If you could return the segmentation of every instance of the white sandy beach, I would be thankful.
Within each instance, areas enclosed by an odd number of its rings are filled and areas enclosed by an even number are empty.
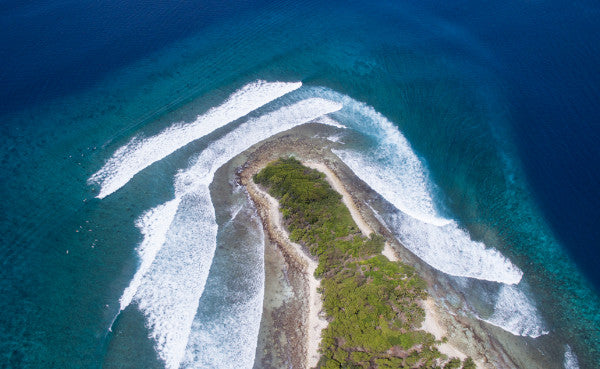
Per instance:
[[[303,162],[304,165],[317,170],[325,174],[328,182],[336,191],[342,195],[343,202],[349,210],[355,222],[363,234],[368,237],[374,230],[365,222],[351,196],[345,188],[341,180],[336,176],[334,172],[325,165],[317,162]],[[446,336],[446,332],[437,313],[435,303],[430,296],[422,305],[425,311],[426,316],[421,329],[433,334],[438,341]],[[451,357],[457,357],[461,359],[466,359],[467,355],[449,343],[444,343],[438,346],[440,352]],[[386,242],[382,254],[392,261],[398,261],[399,259],[395,252],[388,242]]]

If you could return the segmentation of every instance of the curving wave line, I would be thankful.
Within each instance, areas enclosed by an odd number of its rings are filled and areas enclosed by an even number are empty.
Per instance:
[[[236,244],[236,249],[240,250],[239,254],[228,258],[228,263],[234,262],[238,265],[234,269],[241,267],[246,269],[244,272],[245,280],[231,285],[222,279],[224,274],[229,274],[230,270],[225,271],[217,265],[215,272],[218,288],[207,289],[202,297],[201,302],[205,299],[219,301],[217,310],[209,306],[204,309],[200,307],[193,323],[184,358],[179,368],[215,368],[224,369],[253,368],[262,314],[265,287],[264,254],[264,234],[259,217],[255,214],[256,210],[250,202],[244,204],[244,226],[246,233],[243,243]]]
[[[405,145],[405,139],[392,145],[388,143],[380,143],[378,147],[365,155],[360,154],[346,150],[334,150],[334,153],[374,190],[395,207],[412,218],[434,226],[444,226],[450,224],[452,220],[444,218],[438,215],[433,206],[433,197],[427,187],[427,176],[423,166],[407,144]],[[387,167],[387,170],[372,170],[383,166]]]
[[[191,327],[209,271],[216,245],[217,227],[214,210],[208,187],[203,187],[181,196],[176,214],[167,233],[165,242],[160,249],[150,267],[143,276],[139,287],[133,299],[145,316],[159,357],[164,360],[167,368],[177,369],[184,354]]]
[[[466,231],[461,229],[455,221],[440,227],[420,221],[400,212],[386,215],[386,222],[398,240],[413,253],[425,262],[436,269],[450,275],[504,283],[511,285],[519,283],[523,275],[522,271],[507,258],[498,251],[492,248],[487,248],[484,243],[472,240]],[[347,152],[340,157],[344,158]],[[369,170],[378,170],[373,167]]]
[[[371,187],[398,209],[414,218],[440,227],[452,221],[440,215],[436,208],[432,194],[429,189],[430,185],[427,168],[412,149],[408,141],[393,123],[371,106],[347,96],[326,88],[319,87],[306,89],[310,94],[341,102],[345,108],[338,114],[344,118],[343,123],[348,127],[356,130],[368,136],[375,137],[378,143],[377,149],[369,153],[370,160],[384,162],[388,167],[393,168],[394,173],[387,173],[391,170],[363,172],[363,176],[371,176],[369,184],[377,184],[385,182],[390,186]],[[358,163],[364,167],[368,163]]]
[[[132,280],[120,299],[120,311],[124,310],[131,302],[135,294],[141,283],[143,275],[147,272],[160,248],[165,243],[167,233],[176,214],[177,208],[179,207],[180,199],[176,198],[152,209],[148,211],[136,221],[136,225],[144,237],[142,243],[138,246],[137,250],[141,263]]]
[[[163,236],[166,242],[155,252],[142,252],[142,265],[151,265],[138,282],[132,281],[121,300],[123,309],[131,294],[145,316],[155,341],[158,354],[165,361],[167,368],[178,368],[184,354],[199,300],[202,295],[216,246],[217,225],[208,186],[212,181],[217,169],[240,153],[257,143],[276,134],[313,120],[323,115],[337,111],[342,107],[339,103],[319,98],[313,98],[300,101],[244,123],[207,147],[196,159],[192,167],[178,173],[175,180],[175,199],[159,206],[147,213],[140,221],[144,235],[143,246],[139,249],[155,249]],[[176,212],[165,235],[165,219],[155,215],[169,213],[174,205],[178,204]]]
[[[578,360],[572,349],[569,345],[566,345],[564,357],[563,365],[565,369],[579,369],[579,365]]]
[[[527,296],[516,286],[503,285],[500,289],[494,309],[494,312],[490,318],[482,320],[501,328],[515,335],[526,336],[534,338],[550,333],[544,329],[544,324],[536,308]]]
[[[223,126],[240,118],[282,96],[301,87],[301,82],[290,83],[257,81],[243,87],[230,96],[223,104],[212,108],[204,114],[197,117],[194,122],[185,124],[175,124],[154,136],[143,138],[135,137],[128,143],[117,150],[101,169],[92,175],[88,180],[89,184],[100,184],[101,188],[97,198],[101,199],[111,194],[121,188],[139,172],[154,163],[173,153],[180,148],[206,135]]]

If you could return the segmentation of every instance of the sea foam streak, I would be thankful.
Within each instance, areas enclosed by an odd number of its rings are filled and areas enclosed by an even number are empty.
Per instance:
[[[208,134],[221,127],[242,117],[268,103],[288,93],[301,87],[301,82],[291,83],[258,81],[249,84],[232,94],[223,104],[212,108],[204,114],[197,117],[194,122],[185,124],[176,124],[166,129],[157,135],[146,138],[134,138],[127,144],[117,150],[101,169],[90,177],[88,183],[97,183],[102,186],[97,198],[103,198],[116,191],[127,183],[137,173],[174,152],[180,148]]]
[[[158,252],[151,266],[143,277],[134,298],[146,318],[159,355],[165,362],[167,368],[173,369],[178,368],[184,353],[191,327],[198,305],[198,300],[202,293],[209,271],[216,244],[217,228],[215,214],[208,187],[203,186],[179,197],[179,207],[167,233],[166,240]]]
[[[152,209],[148,211],[136,221],[136,225],[140,230],[144,238],[137,250],[141,263],[132,280],[120,299],[120,309],[121,311],[129,305],[135,293],[139,287],[143,276],[149,269],[158,251],[166,241],[166,235],[175,215],[180,202],[180,198],[176,198]]]
[[[565,369],[579,369],[579,364],[576,356],[569,345],[566,345],[564,360],[563,364]]]
[[[487,248],[483,243],[471,240],[468,234],[460,228],[454,220],[443,226],[437,226],[419,221],[400,212],[386,215],[386,223],[405,247],[431,266],[445,273],[456,276],[473,278],[509,284],[518,284],[522,277],[522,271],[495,249]],[[348,153],[341,154],[342,159]]]
[[[175,199],[170,202],[179,202],[176,214],[166,234],[164,244],[141,279],[137,292],[133,281],[127,291],[127,296],[134,295],[134,299],[147,319],[160,357],[165,361],[167,368],[178,368],[183,357],[199,299],[202,295],[216,246],[217,227],[213,206],[208,188],[217,169],[237,155],[251,146],[271,136],[340,109],[340,104],[320,98],[313,98],[298,102],[244,123],[207,147],[198,157],[190,168],[177,174],[175,182]],[[143,244],[155,244],[149,238],[159,241],[165,228],[160,223],[166,220],[151,215],[167,211],[170,201],[151,210],[140,222],[144,229],[153,230],[145,234]],[[142,265],[147,265],[152,253],[139,253],[148,260],[142,260]],[[128,297],[122,297],[122,308]]]
[[[535,338],[548,333],[543,328],[543,323],[539,316],[537,309],[525,294],[516,286],[503,285],[500,289],[492,316],[484,321],[499,327],[510,332],[515,335],[527,336]]]
[[[182,368],[251,368],[254,362],[263,307],[265,274],[264,267],[264,233],[260,222],[251,203],[245,197],[244,211],[239,221],[234,217],[223,226],[224,239],[237,252],[221,256],[219,262],[213,262],[210,279],[201,300],[199,309],[193,323],[184,360],[181,365]],[[244,281],[233,280],[230,274],[239,275],[244,274]],[[245,233],[243,237],[239,237],[239,232]]]
[[[203,368],[236,369],[253,367],[262,311],[262,307],[264,296],[264,287],[249,301],[226,310],[222,319],[209,321],[195,320],[192,329],[185,358],[181,365],[182,368]]]
[[[373,108],[350,97],[325,88],[311,88],[309,93],[336,101],[342,102],[344,109],[339,115],[344,118],[342,123],[349,128],[352,128],[368,136],[375,136],[379,144],[378,150],[368,153],[370,157],[386,164],[388,168],[381,171],[372,170],[368,171],[362,170],[360,177],[398,209],[416,219],[439,226],[447,224],[451,221],[442,216],[436,211],[433,198],[428,188],[429,184],[427,170],[412,149],[409,143],[394,124]],[[371,167],[367,161],[363,163],[357,163],[358,167],[364,168]],[[382,183],[386,183],[386,186],[378,186]],[[389,173],[392,169],[395,173]]]

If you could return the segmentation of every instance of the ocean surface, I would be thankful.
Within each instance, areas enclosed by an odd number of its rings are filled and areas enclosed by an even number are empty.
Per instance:
[[[600,107],[600,4],[596,1],[338,1],[89,1],[5,0],[0,5],[0,239],[0,368],[253,368],[264,293],[263,232],[243,189],[231,181],[234,164],[218,169],[256,142],[310,121],[338,128],[331,140],[344,144],[334,153],[389,204],[378,215],[405,246],[427,264],[450,276],[470,295],[469,311],[488,323],[525,339],[566,368],[596,368],[600,358]]]

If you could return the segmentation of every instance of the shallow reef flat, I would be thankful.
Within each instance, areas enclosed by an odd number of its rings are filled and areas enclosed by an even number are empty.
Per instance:
[[[543,368],[558,367],[556,363],[550,364],[534,350],[522,344],[527,338],[515,336],[494,327],[461,310],[463,306],[461,293],[453,288],[448,277],[427,265],[400,244],[380,220],[375,210],[385,206],[385,202],[350,170],[330,149],[335,149],[336,143],[328,139],[331,133],[329,127],[307,124],[273,137],[256,145],[245,152],[235,161],[239,165],[236,175],[238,181],[246,187],[263,219],[263,226],[266,231],[265,262],[266,286],[262,321],[254,368],[309,367],[309,338],[311,268],[307,268],[305,257],[310,254],[298,255],[298,250],[287,250],[273,237],[267,217],[272,207],[266,200],[256,200],[257,190],[251,178],[269,163],[282,157],[292,156],[305,163],[327,169],[343,186],[351,197],[353,210],[358,212],[362,221],[383,238],[395,257],[414,268],[416,272],[425,282],[429,298],[419,304],[426,312],[425,320],[419,328],[429,331],[438,340],[439,348],[446,356],[472,357],[479,368],[512,368],[516,367]],[[322,318],[324,314],[321,310],[318,314]]]

